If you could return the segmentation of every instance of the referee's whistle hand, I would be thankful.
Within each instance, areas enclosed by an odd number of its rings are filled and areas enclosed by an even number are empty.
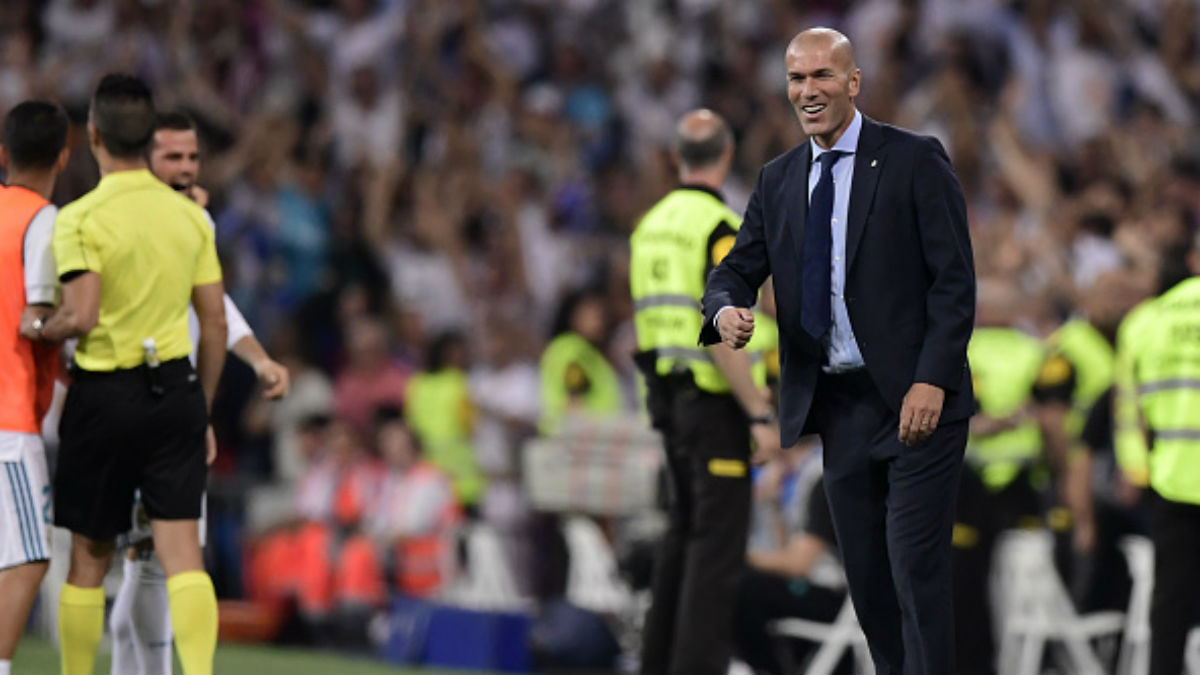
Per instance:
[[[753,334],[754,326],[754,315],[748,308],[731,307],[721,312],[717,320],[717,327],[723,343],[734,349],[739,349],[745,346]]]

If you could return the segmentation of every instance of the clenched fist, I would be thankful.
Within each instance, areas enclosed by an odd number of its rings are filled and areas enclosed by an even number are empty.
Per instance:
[[[749,309],[737,307],[729,307],[718,313],[717,327],[723,343],[734,349],[739,349],[745,346],[752,336],[754,328],[754,315]]]

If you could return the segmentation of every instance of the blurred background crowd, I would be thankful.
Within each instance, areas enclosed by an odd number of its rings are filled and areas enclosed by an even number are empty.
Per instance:
[[[725,198],[740,212],[762,164],[803,139],[784,92],[784,45],[800,28],[824,23],[851,37],[864,78],[858,105],[865,115],[937,136],[948,149],[966,193],[979,281],[979,323],[1047,341],[1069,318],[1084,317],[1109,338],[1127,309],[1185,274],[1182,261],[1200,216],[1200,144],[1195,129],[1200,90],[1200,9],[1190,0],[312,0],[8,0],[0,5],[0,113],[26,97],[47,97],[63,102],[75,122],[70,167],[59,182],[54,202],[62,204],[90,189],[99,177],[82,132],[89,94],[101,73],[134,72],[152,85],[160,109],[184,109],[199,125],[204,166],[198,183],[208,190],[228,290],[268,350],[292,371],[293,392],[280,404],[261,401],[251,371],[230,360],[215,415],[222,452],[211,478],[209,561],[222,597],[264,593],[274,565],[307,546],[328,551],[326,537],[368,532],[378,541],[410,541],[478,518],[503,531],[521,591],[536,594],[544,572],[539,520],[523,498],[519,453],[525,441],[553,429],[575,395],[601,387],[591,372],[546,373],[543,351],[554,336],[569,330],[605,353],[615,375],[612,411],[637,410],[631,302],[628,289],[628,238],[640,214],[676,184],[669,143],[682,113],[706,105],[730,121],[738,147]],[[325,524],[312,538],[278,539],[250,555],[245,542],[265,540],[287,521]],[[1038,354],[1024,397],[997,418],[1035,409],[1035,384],[1054,385]],[[370,580],[313,594],[318,609],[337,596],[375,598]],[[348,544],[327,563],[371,571]],[[411,475],[422,449],[441,471]],[[278,494],[280,506],[255,506],[247,495]],[[1055,485],[1034,479],[1035,491],[1050,505]],[[386,516],[388,504],[410,516],[413,523]],[[438,583],[410,576],[393,584]],[[765,489],[759,499],[779,499],[779,489]]]

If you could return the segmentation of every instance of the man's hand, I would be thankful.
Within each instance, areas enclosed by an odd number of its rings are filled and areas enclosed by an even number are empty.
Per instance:
[[[217,456],[217,444],[213,428],[211,424],[207,426],[206,433],[206,465],[211,466],[214,462]]]
[[[739,349],[745,346],[753,334],[754,326],[754,319],[753,314],[748,308],[730,307],[719,313],[717,320],[717,327],[723,343],[734,349]]]
[[[202,208],[207,208],[209,201],[209,194],[207,190],[197,185],[192,185],[189,189],[189,193],[188,195],[196,204]]]
[[[285,366],[267,357],[255,368],[256,376],[263,389],[263,398],[274,399],[280,399],[288,394],[290,387],[290,374]]]
[[[927,440],[936,430],[944,402],[944,391],[938,386],[918,382],[913,384],[903,400],[900,416],[899,431],[899,440],[906,445],[912,446]]]
[[[50,314],[50,308],[32,306],[26,306],[22,313],[19,326],[19,332],[20,336],[31,341],[37,341],[41,340],[41,334],[33,326],[33,321],[40,318],[44,321],[46,317]]]
[[[752,424],[750,428],[754,446],[754,450],[750,461],[755,465],[762,465],[779,458],[781,454],[780,438],[777,424]]]

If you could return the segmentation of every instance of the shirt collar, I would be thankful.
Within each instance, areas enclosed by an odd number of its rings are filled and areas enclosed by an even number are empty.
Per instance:
[[[150,172],[148,168],[133,169],[111,172],[100,179],[100,183],[135,183],[157,181],[158,179]]]
[[[724,203],[724,199],[721,192],[708,186],[695,183],[685,183],[680,185],[677,189],[686,190],[695,190],[707,193]]]
[[[850,125],[849,125],[836,142],[832,150],[836,150],[848,155],[852,155],[856,153],[857,147],[862,126],[862,117],[861,112],[856,109]],[[816,143],[815,139],[810,138],[810,143],[812,151],[812,159],[815,162],[819,156],[827,151]]]

